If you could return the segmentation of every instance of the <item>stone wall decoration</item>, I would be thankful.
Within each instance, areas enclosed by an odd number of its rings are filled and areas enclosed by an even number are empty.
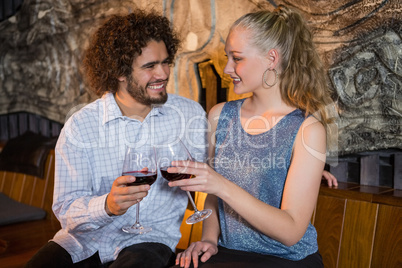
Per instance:
[[[338,147],[332,154],[341,155],[370,150],[389,148],[402,148],[401,126],[402,70],[401,64],[402,60],[401,38],[402,34],[402,3],[398,0],[286,0],[136,0],[24,0],[21,10],[14,16],[0,23],[0,114],[24,111],[35,113],[61,123],[75,110],[94,99],[87,91],[80,73],[81,54],[87,43],[87,38],[102,21],[111,14],[127,12],[136,8],[154,9],[167,17],[181,36],[183,43],[172,71],[168,88],[169,91],[198,101],[200,94],[200,79],[197,67],[200,62],[210,62],[220,77],[222,88],[228,88],[227,100],[243,97],[233,95],[231,80],[222,72],[226,62],[224,51],[225,40],[230,26],[238,17],[248,12],[262,8],[271,10],[280,4],[286,4],[299,9],[308,21],[315,36],[315,42],[328,71],[328,82],[334,93],[334,102],[340,114],[337,122],[339,137]]]
[[[402,44],[401,36],[391,29],[385,32],[381,32],[372,38],[367,38],[367,41],[353,47],[353,52],[347,57],[339,59],[337,63],[331,66],[329,73],[332,83],[338,96],[338,104],[341,117],[339,121],[339,144],[345,153],[350,153],[374,150],[381,148],[401,148],[402,139],[402,68],[401,64],[402,56],[401,50]]]
[[[127,12],[142,5],[129,0],[116,0],[112,1],[98,0],[24,0],[20,11],[14,16],[0,23],[0,114],[24,111],[40,115],[61,123],[65,122],[66,116],[82,104],[88,103],[96,97],[87,92],[80,72],[81,54],[87,42],[88,37],[99,23],[103,21],[108,15],[116,13]],[[143,5],[147,1],[141,1]]]

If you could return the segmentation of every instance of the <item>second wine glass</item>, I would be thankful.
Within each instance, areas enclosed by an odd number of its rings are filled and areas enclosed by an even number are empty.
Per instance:
[[[178,138],[176,141],[163,146],[159,151],[158,156],[158,164],[162,177],[168,181],[173,181],[185,179],[189,179],[194,175],[183,173],[170,173],[166,170],[171,166],[171,162],[174,161],[187,160],[194,161],[194,160],[189,151],[182,141]],[[188,198],[191,203],[193,207],[195,212],[191,216],[186,219],[186,224],[193,224],[204,220],[210,216],[213,210],[209,209],[206,209],[199,211],[196,206],[194,200],[189,191],[186,191]]]
[[[132,148],[128,148],[125,156],[122,173],[122,176],[130,175],[136,178],[134,182],[127,184],[127,187],[140,185],[147,184],[152,185],[156,181],[157,177],[157,168],[154,150],[147,153],[139,152]],[[149,233],[152,229],[151,227],[146,227],[141,225],[139,220],[140,202],[136,203],[136,222],[131,226],[126,226],[121,229],[126,233],[139,234]]]

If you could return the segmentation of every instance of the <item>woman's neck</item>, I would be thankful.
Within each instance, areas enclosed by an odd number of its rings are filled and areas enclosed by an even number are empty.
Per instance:
[[[294,108],[286,104],[282,99],[280,91],[279,86],[275,86],[271,88],[263,88],[259,90],[254,91],[252,96],[245,101],[244,106],[247,110],[252,111],[256,115],[261,115],[268,112],[273,112],[271,113],[276,114],[294,110]]]

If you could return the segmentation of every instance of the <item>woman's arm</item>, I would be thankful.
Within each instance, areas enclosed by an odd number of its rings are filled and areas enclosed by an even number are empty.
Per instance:
[[[220,230],[218,215],[218,200],[216,196],[208,194],[205,201],[204,208],[208,208],[212,210],[212,214],[208,218],[203,221],[202,236],[201,241],[192,243],[185,251],[177,254],[176,261],[176,265],[180,265],[182,267],[189,267],[192,260],[194,267],[198,267],[198,259],[200,255],[202,255],[200,259],[203,262],[207,261],[211,256],[216,254],[218,251],[217,247]],[[208,121],[210,129],[208,132],[208,164],[213,166],[213,160],[215,152],[215,135],[218,119],[223,106],[223,103],[215,106],[210,110],[208,117]],[[206,163],[205,166],[209,166]]]
[[[215,194],[221,198],[255,228],[266,235],[288,246],[294,245],[301,239],[305,232],[310,221],[316,202],[318,194],[323,170],[325,162],[326,140],[326,134],[323,125],[314,118],[309,116],[302,125],[296,137],[292,160],[288,173],[284,189],[283,197],[280,209],[271,206],[259,200],[228,180],[224,180],[224,186]]]
[[[304,234],[309,223],[316,203],[325,162],[326,142],[326,133],[322,124],[312,117],[310,117],[305,120],[297,134],[294,147],[292,161],[288,173],[284,189],[282,201],[280,210],[263,202],[251,195],[240,187],[228,180],[205,164],[203,167],[191,162],[187,168],[189,172],[197,176],[191,180],[184,180],[171,183],[171,186],[180,186],[183,190],[200,191],[215,195],[223,200],[250,224],[262,233],[288,246],[292,246],[300,240]]]
[[[213,243],[217,246],[218,239],[220,232],[219,222],[218,217],[218,201],[216,196],[208,194],[207,198],[206,198],[204,207],[212,210],[213,211],[210,217],[203,222],[203,232],[201,241],[207,241]],[[216,137],[215,135],[220,114],[225,103],[221,103],[214,106],[210,111],[208,115],[208,122],[210,126],[211,131],[208,132],[208,163],[213,169],[213,164],[212,162],[215,156],[215,151]]]

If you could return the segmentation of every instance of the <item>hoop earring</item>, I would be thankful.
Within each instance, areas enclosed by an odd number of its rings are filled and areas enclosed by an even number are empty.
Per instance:
[[[271,87],[275,85],[276,85],[276,84],[278,81],[278,73],[276,69],[275,68],[273,69],[268,69],[264,72],[263,76],[263,80],[265,84],[269,87]],[[275,79],[273,83],[274,84],[268,84],[266,80],[266,73],[269,71],[273,71],[275,74]]]

